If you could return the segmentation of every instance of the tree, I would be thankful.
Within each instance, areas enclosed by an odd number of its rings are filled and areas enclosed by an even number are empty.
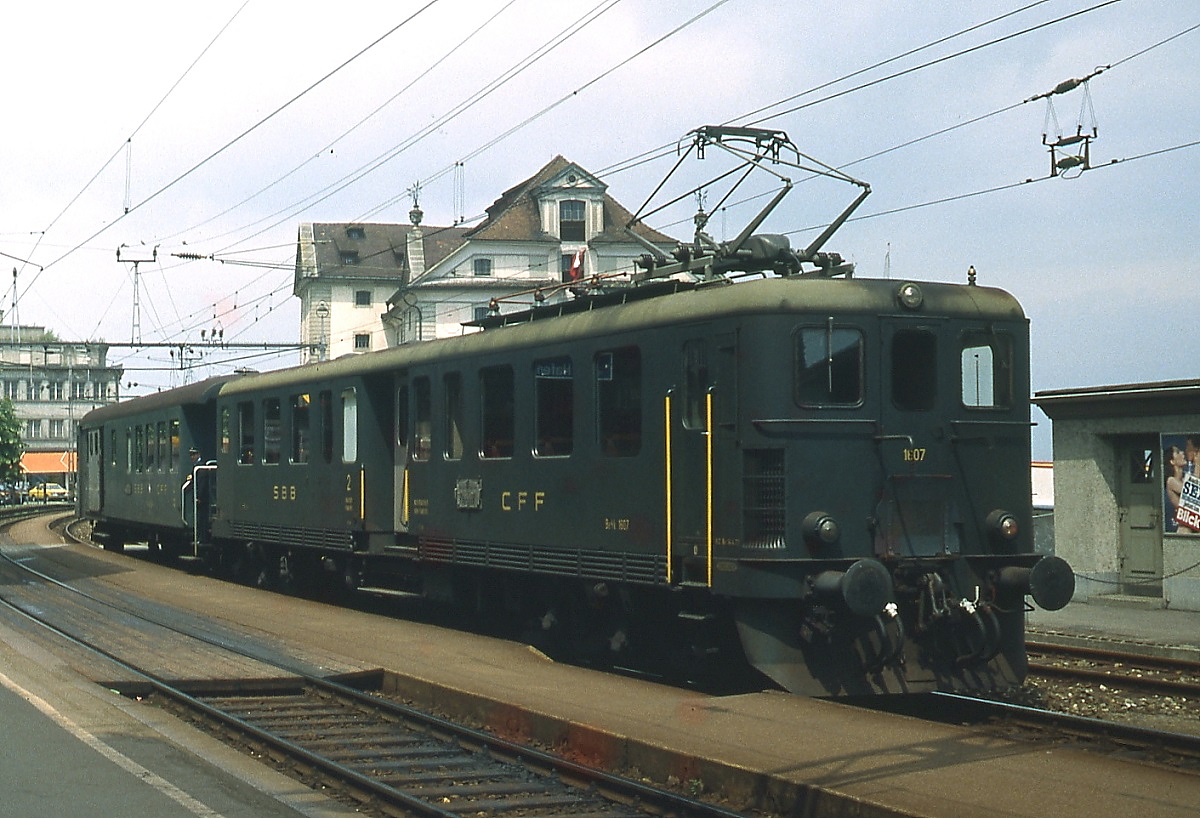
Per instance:
[[[7,398],[0,398],[0,482],[14,483],[21,479],[21,460],[24,449],[21,433],[21,424],[17,417],[11,400]]]

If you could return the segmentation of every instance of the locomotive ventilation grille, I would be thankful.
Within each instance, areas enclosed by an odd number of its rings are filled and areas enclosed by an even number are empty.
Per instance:
[[[665,581],[665,560],[662,554],[600,553],[532,546],[430,539],[422,539],[420,549],[421,558],[426,561],[537,573],[608,580],[644,584],[657,584]]]
[[[291,545],[348,550],[354,546],[350,533],[343,531],[326,531],[285,526],[234,522],[230,526],[233,535],[237,538],[254,542],[266,542]]]
[[[786,478],[784,449],[748,449],[744,451],[743,470],[743,545],[748,548],[763,549],[781,549],[785,547],[786,519]]]

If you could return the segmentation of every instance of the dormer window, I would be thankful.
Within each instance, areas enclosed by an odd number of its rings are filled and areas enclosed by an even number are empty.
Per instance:
[[[365,228],[358,226],[348,226],[345,231],[347,239],[356,239],[358,240],[365,239]]]
[[[339,253],[340,263],[343,265],[357,265],[359,262],[359,255],[358,251],[341,250]]]
[[[492,276],[492,258],[475,258],[473,261],[473,272],[475,276]]]
[[[565,200],[559,203],[559,237],[561,241],[586,241],[586,215],[585,202],[578,200]]]

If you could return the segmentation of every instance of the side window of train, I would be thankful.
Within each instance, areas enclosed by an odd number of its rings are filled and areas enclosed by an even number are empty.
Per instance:
[[[706,399],[708,388],[711,384],[708,364],[707,343],[703,338],[686,341],[683,348],[684,370],[683,414],[684,428],[696,430],[705,430],[707,425]]]
[[[353,463],[357,461],[358,445],[358,408],[356,390],[351,387],[342,391],[341,395],[342,415],[343,420],[342,427],[343,431],[342,442],[342,463]]]
[[[172,419],[169,423],[169,459],[169,468],[172,472],[179,466],[181,441],[180,434],[180,421],[177,419]]]
[[[305,464],[309,461],[311,426],[311,399],[309,393],[301,393],[290,396],[291,416],[291,444],[290,461],[294,464]]]
[[[862,332],[857,328],[833,326],[831,322],[819,327],[803,327],[795,334],[794,377],[794,398],[797,405],[809,407],[857,406],[862,403],[864,395],[864,340]]]
[[[133,429],[126,429],[126,447],[127,453],[126,464],[128,473],[141,472],[141,437],[140,426]]]
[[[641,359],[639,347],[625,347],[620,349],[598,353],[594,361],[596,380],[597,425],[598,439],[604,456],[621,457],[635,456],[640,452],[642,433]]]
[[[413,459],[417,461],[429,461],[432,450],[432,412],[431,385],[428,377],[420,377],[413,380],[414,400],[414,418],[415,422],[414,435]]]
[[[323,390],[317,395],[321,421],[321,433],[322,459],[327,464],[332,463],[334,434],[333,417],[332,392],[328,390]]]
[[[225,406],[220,409],[219,426],[219,445],[221,454],[229,454],[231,451],[231,424],[230,422],[231,414],[229,406]]]
[[[118,433],[116,429],[112,429],[110,433],[110,448],[111,466],[115,468],[118,466]]]
[[[535,454],[542,457],[568,457],[573,450],[574,410],[574,384],[571,358],[564,357],[535,361],[533,367],[535,402]]]
[[[408,448],[410,432],[409,424],[410,418],[409,395],[409,388],[407,384],[398,386],[396,398],[396,408],[397,412],[396,423],[396,441],[399,451],[403,452]]]
[[[170,464],[169,440],[166,420],[157,422],[157,457],[158,469],[163,470],[168,469]]]
[[[145,448],[145,454],[144,465],[147,472],[155,470],[157,465],[157,438],[155,432],[155,427],[153,423],[149,423],[145,425],[145,434],[144,438]]]
[[[924,330],[897,330],[893,336],[891,349],[892,400],[899,409],[913,411],[926,411],[934,408],[937,395],[937,338],[932,332]]]
[[[971,408],[1005,408],[1011,406],[1013,389],[1012,378],[1013,345],[1011,335],[972,330],[962,335],[961,365],[962,385],[962,405]]]
[[[460,460],[463,455],[463,417],[462,378],[460,373],[455,372],[444,375],[443,382],[444,394],[445,436],[444,457],[448,460]]]
[[[263,411],[263,463],[277,465],[281,462],[282,440],[281,400],[277,398],[267,398],[262,401]]]
[[[255,415],[253,402],[243,402],[238,404],[239,432],[239,464],[246,465],[253,464],[255,460],[255,430],[254,423]]]
[[[515,418],[515,398],[513,370],[509,365],[483,368],[480,372],[481,406],[481,456],[485,458],[511,458],[514,452]]]

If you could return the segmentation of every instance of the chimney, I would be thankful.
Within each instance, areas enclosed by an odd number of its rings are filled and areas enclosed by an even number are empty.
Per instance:
[[[409,214],[412,227],[407,235],[407,252],[409,268],[409,280],[415,280],[425,273],[425,265],[423,241],[423,231],[419,227],[424,213],[415,205]]]

